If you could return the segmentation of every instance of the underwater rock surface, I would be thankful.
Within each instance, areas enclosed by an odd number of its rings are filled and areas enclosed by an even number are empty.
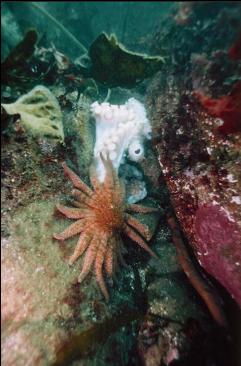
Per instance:
[[[217,5],[200,3],[189,7],[188,23],[180,24],[174,16],[172,23],[165,21],[156,34],[152,49],[161,52],[164,47],[174,57],[167,63],[165,72],[156,76],[149,88],[148,103],[155,137],[154,142],[164,177],[170,191],[172,203],[176,214],[201,266],[224,286],[241,307],[241,195],[240,112],[240,99],[234,91],[238,89],[236,82],[240,74],[240,61],[229,59],[229,49],[235,43],[241,27],[237,19],[241,14],[240,4]],[[210,95],[210,100],[202,98],[198,90],[205,91],[205,95]],[[219,26],[225,16],[225,26]],[[212,12],[212,19],[207,8]]]
[[[7,77],[3,85],[3,104],[10,104],[39,84],[46,85],[57,99],[61,110],[61,134],[64,144],[57,139],[49,139],[42,133],[35,135],[27,128],[23,129],[18,115],[6,116],[6,122],[2,126],[2,308],[2,359],[4,366],[141,366],[211,366],[237,366],[235,348],[240,352],[240,343],[235,344],[232,333],[216,324],[207,307],[184,272],[173,239],[173,233],[168,226],[168,212],[173,213],[173,207],[185,233],[201,265],[221,283],[239,302],[240,296],[240,252],[239,248],[240,222],[240,136],[235,117],[235,123],[230,125],[231,116],[239,116],[236,88],[240,79],[240,4],[222,2],[206,4],[189,2],[173,4],[173,9],[160,23],[160,28],[153,40],[151,54],[164,56],[166,63],[161,65],[161,72],[154,77],[149,87],[145,105],[153,127],[154,139],[146,144],[144,160],[121,165],[120,174],[127,184],[127,198],[131,202],[145,198],[143,204],[159,207],[160,214],[137,214],[136,218],[149,227],[152,236],[151,247],[158,255],[159,259],[151,259],[149,255],[127,238],[123,238],[128,251],[125,256],[128,267],[122,267],[113,286],[108,282],[110,301],[105,303],[94,278],[91,274],[80,286],[76,281],[81,270],[82,258],[71,268],[67,263],[76,242],[76,237],[64,243],[58,243],[52,239],[53,233],[62,231],[67,225],[66,219],[59,217],[55,210],[56,203],[71,204],[70,191],[72,186],[65,177],[60,164],[64,161],[89,185],[89,167],[93,158],[94,134],[95,125],[90,115],[90,105],[96,100],[101,102],[109,98],[110,103],[120,104],[132,97],[143,102],[148,80],[131,91],[123,88],[112,89],[110,94],[92,79],[86,79],[71,58],[72,47],[66,42],[66,52],[60,47],[64,40],[58,27],[57,44],[50,45],[43,37],[32,55],[35,36],[30,44],[28,58],[19,69],[10,63]],[[16,61],[22,61],[23,33],[18,37],[8,33],[11,47],[17,46]],[[149,50],[151,33],[139,39],[138,51],[143,44]],[[72,14],[77,24],[89,12],[86,4],[86,12]],[[219,110],[214,112],[207,107],[215,100]],[[42,26],[44,17],[37,16],[36,22]],[[134,46],[135,41],[131,34],[127,43]],[[216,288],[222,292],[217,282],[206,291]],[[210,277],[205,275],[204,284],[210,284]],[[190,256],[189,261],[196,265],[195,256]],[[67,4],[70,14],[75,4]],[[117,83],[110,72],[110,83]],[[227,117],[223,125],[221,119],[224,112]],[[135,84],[135,74],[131,80],[131,86]],[[39,7],[34,2],[30,7]],[[225,302],[229,296],[225,291]]]
[[[71,269],[67,264],[69,258],[72,253],[76,238],[60,245],[52,239],[53,233],[62,231],[66,226],[66,220],[56,217],[54,207],[59,200],[65,200],[70,190],[70,184],[64,176],[60,163],[67,157],[76,163],[76,151],[68,146],[68,130],[65,125],[66,147],[52,146],[41,140],[33,140],[24,135],[12,134],[11,139],[4,137],[2,168],[4,194],[2,198],[3,219],[2,234],[2,360],[5,366],[13,364],[17,366],[28,365],[91,365],[106,366],[127,365],[131,358],[137,366],[149,351],[149,335],[145,333],[146,322],[151,322],[159,329],[160,337],[166,345],[157,360],[166,360],[185,357],[186,348],[195,349],[194,345],[183,333],[182,327],[189,323],[189,316],[199,319],[201,329],[209,334],[210,317],[206,309],[198,303],[194,292],[179,266],[174,248],[170,243],[169,229],[162,224],[158,229],[159,217],[154,213],[150,215],[138,214],[137,219],[148,225],[152,233],[156,232],[151,247],[160,255],[161,261],[153,260],[142,249],[138,249],[131,241],[124,240],[128,251],[125,259],[128,265],[117,274],[117,281],[110,290],[110,303],[104,302],[95,279],[90,276],[85,282],[79,285],[77,280],[81,267],[81,259]],[[154,155],[149,148],[148,153],[149,158],[143,163],[143,171],[147,178],[155,187],[148,190],[147,204],[157,205],[157,183],[153,177],[153,170],[149,170],[145,166],[158,168]],[[160,188],[158,198],[165,203],[165,189],[160,197]]]
[[[55,216],[55,203],[68,199],[71,186],[65,177],[61,167],[61,161],[69,159],[76,171],[83,171],[82,177],[87,180],[88,161],[91,157],[88,152],[93,151],[86,145],[91,143],[90,130],[84,125],[90,121],[85,106],[89,105],[83,101],[78,109],[71,114],[72,119],[64,119],[65,145],[41,138],[34,138],[25,131],[20,133],[15,129],[5,132],[2,137],[3,146],[2,151],[2,275],[2,360],[5,365],[38,365],[71,364],[74,359],[82,359],[85,365],[91,365],[98,361],[98,365],[116,365],[116,356],[122,366],[127,363],[134,346],[137,333],[137,323],[139,318],[144,316],[142,300],[144,285],[136,266],[140,254],[146,262],[150,256],[134,247],[132,242],[126,243],[130,250],[127,260],[129,266],[121,270],[117,276],[118,281],[110,288],[111,296],[111,304],[106,304],[94,279],[90,276],[82,285],[78,285],[77,279],[81,269],[81,259],[71,270],[67,263],[72,251],[76,238],[60,245],[52,239],[53,233],[61,231],[66,227],[66,221]],[[156,214],[140,214],[137,218],[147,225],[152,235],[156,230],[160,216]],[[82,134],[83,142],[70,137],[78,131]],[[81,149],[86,152],[82,156],[78,165],[78,156]],[[114,346],[118,356],[110,354]],[[156,205],[156,199],[149,198],[152,204]],[[67,109],[63,108],[64,116]]]
[[[119,350],[118,355],[125,354],[121,364],[125,365],[129,354],[134,344],[136,329],[135,323],[143,313],[139,301],[143,291],[139,273],[130,266],[118,273],[118,281],[111,289],[111,305],[104,302],[97,284],[90,276],[81,286],[76,282],[81,268],[81,260],[71,269],[67,263],[72,251],[75,238],[67,243],[59,244],[52,239],[53,233],[64,229],[66,222],[55,216],[55,204],[70,190],[70,185],[64,177],[60,163],[63,158],[61,150],[53,152],[46,157],[46,151],[39,148],[39,143],[29,140],[20,144],[13,139],[5,145],[3,157],[5,164],[11,160],[11,167],[3,165],[3,185],[7,192],[2,198],[3,219],[2,256],[2,359],[5,365],[50,365],[55,362],[62,365],[71,363],[72,358],[84,358],[88,365],[92,358],[101,359],[100,365],[105,365],[111,348],[110,343],[114,343]],[[156,216],[153,220],[149,218],[150,231],[155,232],[157,224]],[[75,352],[69,355],[68,350],[74,345]],[[104,350],[101,345],[103,340],[107,342]],[[60,362],[63,348],[64,348],[64,360]],[[34,162],[30,159],[35,154]],[[91,354],[94,348],[96,355]],[[18,166],[21,159],[23,164]],[[112,334],[111,340],[107,341]]]

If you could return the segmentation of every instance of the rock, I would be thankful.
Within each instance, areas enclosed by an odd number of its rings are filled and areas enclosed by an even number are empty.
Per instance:
[[[201,266],[227,289],[241,307],[240,247],[237,243],[241,243],[241,221],[240,198],[241,194],[240,157],[240,130],[237,126],[237,117],[240,109],[236,99],[231,100],[235,90],[226,81],[238,74],[240,66],[238,62],[232,63],[224,52],[217,52],[218,45],[222,41],[222,49],[230,47],[239,32],[240,26],[233,27],[231,32],[227,31],[220,27],[220,23],[225,16],[225,26],[232,23],[241,11],[240,4],[234,4],[230,7],[222,6],[217,6],[217,11],[211,19],[206,7],[200,4],[192,8],[194,20],[184,27],[171,22],[162,25],[153,42],[153,50],[161,52],[165,44],[175,59],[166,65],[167,78],[161,74],[157,75],[150,86],[147,100],[154,132],[154,145],[157,149],[159,162],[162,169],[163,175],[171,194],[171,200],[177,216],[185,234],[189,241]],[[194,74],[207,95],[211,95],[204,108],[198,102],[192,91]],[[225,129],[235,113],[235,129],[229,129],[227,134],[219,127],[224,122],[216,117],[225,117]],[[204,57],[195,58],[195,66],[193,55],[197,48],[196,37],[203,37],[204,41],[198,51],[200,55],[209,54],[209,60]],[[210,109],[216,99],[219,104],[216,111]],[[201,62],[203,66],[199,68],[195,67]],[[181,77],[176,76],[181,69]],[[202,27],[206,23],[205,33]],[[210,12],[213,9],[210,3]],[[214,31],[216,35],[214,40]]]
[[[70,149],[74,158],[74,162],[78,167],[80,177],[86,176],[88,180],[89,172],[89,168],[93,159],[94,137],[95,126],[91,119],[90,110],[90,99],[82,95],[79,97],[74,104],[72,99],[70,100],[72,105],[71,110],[67,109],[64,110],[64,128],[66,132],[67,139],[66,142]]]
[[[126,194],[127,202],[130,204],[135,203],[144,199],[147,195],[147,193],[146,184],[144,180],[143,173],[133,165],[126,163],[121,165],[120,164],[119,172],[119,176],[124,180],[126,188]]]
[[[170,233],[164,223],[155,238],[156,251],[159,257],[158,261],[151,259],[144,270],[146,283],[147,309],[145,319],[141,322],[138,335],[138,351],[142,364],[146,366],[172,365],[176,362],[183,364],[200,364],[205,365],[212,360],[219,360],[221,365],[224,358],[226,350],[220,351],[221,345],[228,345],[228,339],[226,333],[215,326],[202,304],[198,301],[197,294],[189,282],[178,262],[175,249],[171,242]],[[216,348],[218,342],[218,348]]]
[[[72,251],[71,242],[60,245],[52,240],[53,233],[62,230],[66,223],[62,220],[58,220],[53,216],[54,208],[54,202],[50,200],[30,204],[25,208],[21,208],[12,219],[9,239],[4,243],[2,261],[2,290],[4,301],[2,302],[3,360],[5,365],[13,364],[17,365],[32,364],[38,365],[53,364],[66,364],[69,356],[68,351],[75,340],[77,354],[72,354],[70,358],[91,357],[91,349],[96,349],[97,357],[100,353],[108,358],[110,345],[107,344],[105,350],[99,345],[113,333],[112,341],[118,345],[120,354],[134,343],[133,332],[128,335],[131,324],[141,316],[141,312],[135,303],[136,291],[140,290],[136,277],[131,269],[124,269],[118,275],[119,286],[115,286],[112,292],[112,300],[110,304],[105,303],[94,278],[87,280],[81,287],[77,282],[77,278],[80,271],[80,262],[71,268],[66,264]],[[63,346],[65,351],[63,363],[59,363],[61,358]],[[78,339],[85,339],[84,343],[78,343]],[[119,345],[119,339],[123,338],[125,333],[124,340]],[[124,311],[126,302],[129,307]]]
[[[90,365],[98,361],[98,365],[116,365],[117,361],[124,366],[130,358],[135,344],[139,319],[143,317],[143,297],[145,283],[136,267],[141,258],[149,259],[149,255],[130,242],[125,242],[128,252],[125,259],[130,265],[117,273],[117,282],[112,286],[108,283],[111,298],[109,304],[104,301],[94,277],[90,276],[81,286],[76,282],[80,272],[82,259],[70,268],[67,263],[77,239],[60,244],[52,239],[54,233],[62,231],[67,225],[66,221],[55,216],[55,204],[70,192],[69,184],[63,174],[60,163],[63,158],[63,150],[53,151],[38,141],[24,141],[20,144],[12,138],[3,145],[3,184],[5,188],[3,200],[4,218],[4,226],[2,246],[2,358],[5,365],[63,365],[75,359],[78,364]],[[153,235],[156,229],[159,218],[158,213],[140,215]],[[153,205],[153,199],[143,203]]]
[[[132,204],[140,201],[144,199],[147,195],[146,185],[144,181],[140,181],[136,179],[132,179],[129,183],[126,182],[127,189],[126,194],[128,198],[127,197],[127,202],[130,204]]]

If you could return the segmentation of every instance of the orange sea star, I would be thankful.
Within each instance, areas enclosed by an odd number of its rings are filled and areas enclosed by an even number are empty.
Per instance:
[[[65,173],[72,182],[75,189],[71,192],[76,199],[74,202],[75,208],[71,208],[58,204],[57,209],[68,218],[78,220],[66,228],[62,233],[53,235],[56,240],[64,240],[81,233],[74,252],[69,261],[69,265],[73,264],[86,250],[82,271],[77,282],[81,283],[94,265],[96,278],[102,292],[107,301],[109,297],[105,283],[102,268],[104,267],[106,273],[111,279],[115,274],[118,264],[125,264],[123,257],[125,250],[121,237],[121,232],[125,233],[130,238],[153,256],[156,257],[144,239],[150,240],[151,236],[147,226],[143,224],[130,214],[130,211],[146,213],[158,210],[155,208],[147,207],[136,204],[127,204],[125,201],[125,189],[124,185],[118,176],[109,158],[105,159],[101,156],[106,172],[105,178],[103,183],[99,182],[95,174],[95,169],[91,169],[90,179],[93,189],[89,188],[64,162],[63,167]]]

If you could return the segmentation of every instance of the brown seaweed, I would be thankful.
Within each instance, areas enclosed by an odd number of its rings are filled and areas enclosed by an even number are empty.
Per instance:
[[[110,87],[114,87],[118,86],[130,88],[147,78],[150,77],[160,70],[164,63],[164,59],[159,56],[150,56],[127,51],[124,46],[119,43],[115,35],[112,34],[109,38],[103,31],[95,40],[90,47],[89,54],[92,64],[90,71],[94,79],[107,85]]]
[[[35,48],[36,43],[38,39],[38,35],[36,31],[37,30],[31,29],[26,34],[22,41],[16,45],[6,58],[1,65],[2,71],[4,70],[5,71],[11,69],[15,69],[21,67],[25,64],[26,60],[30,58],[33,55]]]

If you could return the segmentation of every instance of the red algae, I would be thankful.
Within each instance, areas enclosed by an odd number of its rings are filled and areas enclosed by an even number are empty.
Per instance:
[[[221,206],[212,204],[201,204],[198,209],[195,216],[194,231],[196,238],[198,257],[199,261],[206,270],[206,271],[217,279],[222,283],[239,304],[241,307],[241,253],[240,249],[241,239],[241,233],[235,221],[231,219]]]
[[[232,133],[236,133],[241,131],[241,82],[237,82],[233,87],[229,95],[223,96],[217,99],[212,98],[203,94],[203,93],[199,91],[195,91],[194,94],[210,116],[219,118],[223,120],[223,124],[218,127],[218,131],[225,135],[231,134]]]
[[[237,60],[241,59],[241,32],[239,36],[239,37],[232,47],[228,50],[228,54],[229,58],[233,60]]]

